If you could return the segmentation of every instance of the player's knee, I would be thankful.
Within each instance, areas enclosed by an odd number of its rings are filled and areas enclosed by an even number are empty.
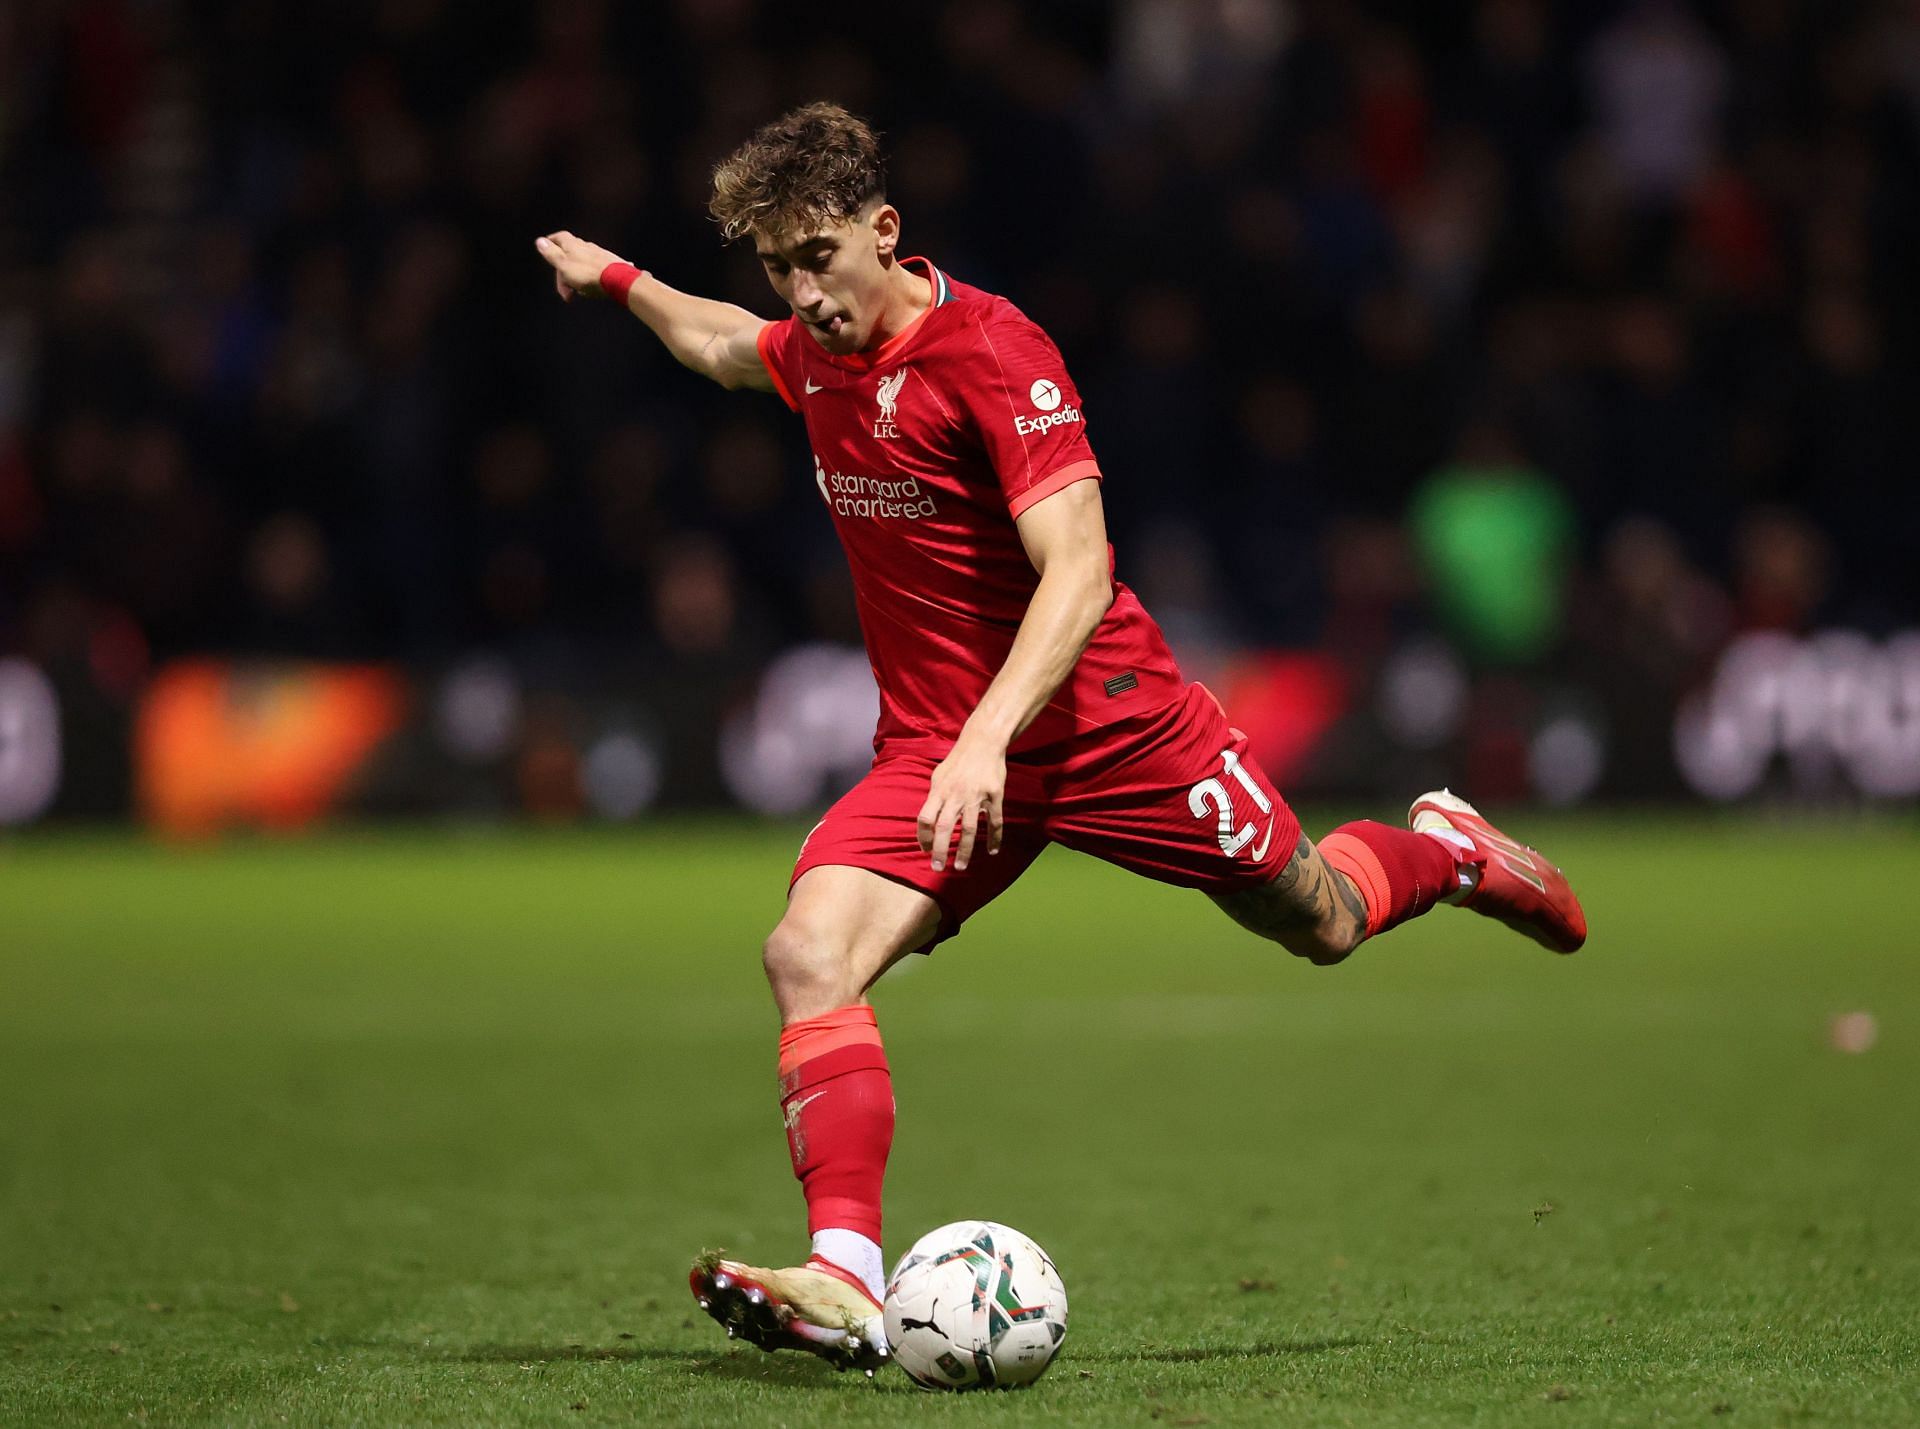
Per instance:
[[[850,986],[849,951],[792,918],[784,919],[767,938],[763,950],[763,965],[780,1009],[787,1018],[818,1015],[852,1002],[861,989]]]
[[[1330,918],[1310,927],[1295,925],[1273,931],[1267,934],[1293,954],[1319,966],[1330,966],[1345,960],[1365,938],[1365,927],[1347,918]]]
[[[1318,966],[1331,966],[1342,961],[1352,953],[1362,940],[1361,932],[1348,923],[1336,927],[1316,930],[1306,935],[1295,935],[1284,941],[1289,951]]]

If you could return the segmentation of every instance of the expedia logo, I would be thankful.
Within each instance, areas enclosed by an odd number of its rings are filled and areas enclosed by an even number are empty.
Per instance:
[[[937,507],[931,495],[912,477],[894,480],[827,471],[816,455],[816,482],[829,508],[837,515],[875,519],[916,520],[937,514]]]
[[[1076,406],[1068,405],[1056,411],[1048,412],[1036,417],[1030,417],[1017,413],[1015,422],[1016,430],[1020,435],[1039,435],[1058,425],[1083,422],[1082,414]]]
[[[1031,404],[1042,414],[1036,418],[1017,413],[1015,424],[1017,433],[1023,436],[1042,434],[1057,425],[1083,421],[1079,410],[1070,404],[1062,408],[1063,394],[1059,385],[1051,380],[1039,377],[1031,385],[1028,393]]]

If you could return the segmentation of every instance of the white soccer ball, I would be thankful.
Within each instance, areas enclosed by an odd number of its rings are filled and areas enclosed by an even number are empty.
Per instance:
[[[1021,1386],[1035,1381],[1053,1360],[1067,1332],[1068,1306],[1064,1284],[1049,1256],[1031,1239],[1005,1225],[987,1221],[964,1221],[943,1226],[921,1237],[898,1262],[885,1290],[884,1321],[892,1359],[922,1388],[955,1390]]]

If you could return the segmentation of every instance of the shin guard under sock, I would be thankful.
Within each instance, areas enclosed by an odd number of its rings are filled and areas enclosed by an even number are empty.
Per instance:
[[[872,1008],[861,1003],[789,1024],[781,1033],[779,1067],[782,1106],[794,1171],[807,1198],[809,1234],[832,1228],[850,1230],[876,1243],[881,1242],[881,1192],[894,1129],[895,1109],[889,1070]]]
[[[1367,904],[1367,936],[1373,936],[1428,911],[1436,902],[1457,890],[1460,852],[1438,838],[1372,821],[1359,821],[1343,825],[1318,842],[1318,850],[1329,865],[1354,883]]]

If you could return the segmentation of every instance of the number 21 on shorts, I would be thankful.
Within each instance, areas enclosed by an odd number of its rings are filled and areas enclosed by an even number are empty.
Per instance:
[[[1273,803],[1246,770],[1234,750],[1226,749],[1219,754],[1224,766],[1220,777],[1208,777],[1193,785],[1189,792],[1188,806],[1197,819],[1217,818],[1218,843],[1228,858],[1237,857],[1257,836],[1258,830],[1253,820],[1236,828],[1237,821],[1231,792],[1225,780],[1230,779],[1249,795],[1260,813],[1267,816],[1265,836],[1251,854],[1256,864],[1265,857],[1274,827]]]

